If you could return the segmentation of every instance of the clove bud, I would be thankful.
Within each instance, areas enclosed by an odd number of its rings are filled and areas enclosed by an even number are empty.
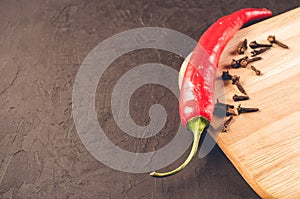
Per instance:
[[[232,84],[236,85],[239,91],[244,94],[247,95],[245,90],[240,83],[240,77],[236,75],[235,74],[232,78]]]
[[[254,57],[250,59],[246,59],[242,60],[241,59],[240,66],[245,68],[245,66],[246,68],[248,64],[262,59],[262,57]]]
[[[261,71],[256,68],[256,67],[252,65],[251,68],[256,74],[258,77],[261,73]]]
[[[238,113],[238,114],[245,113],[256,112],[260,110],[257,108],[249,108],[241,107],[241,104],[240,104],[237,109]]]
[[[282,43],[277,40],[276,39],[274,35],[269,35],[267,39],[270,43],[274,43],[283,48],[287,49],[290,48],[286,45]]]
[[[253,41],[251,42],[250,42],[249,46],[251,47],[249,48],[256,49],[254,48],[268,47],[272,47],[272,44],[262,44],[255,42],[257,41]]]
[[[233,116],[230,116],[225,122],[223,126],[222,132],[227,132],[228,131],[228,127],[231,122],[232,122],[233,118]]]
[[[249,98],[249,96],[245,95],[244,96],[240,96],[235,94],[233,97],[233,100],[236,101],[242,101],[250,99]]]
[[[243,41],[239,43],[237,50],[237,53],[240,54],[244,54],[247,48],[247,39],[244,39]]]
[[[264,47],[266,48],[261,48],[257,50],[255,48],[252,52],[251,50],[251,56],[253,57],[262,53],[270,49],[270,47]]]
[[[221,78],[223,78],[221,79],[225,81],[228,80],[232,80],[232,75],[230,75],[228,69],[227,71],[223,71],[222,74]]]

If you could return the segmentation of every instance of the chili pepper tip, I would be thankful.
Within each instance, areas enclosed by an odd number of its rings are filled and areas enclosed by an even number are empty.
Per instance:
[[[185,168],[190,162],[195,155],[197,151],[201,136],[204,131],[209,125],[209,121],[203,117],[197,117],[193,118],[187,122],[187,128],[191,131],[193,132],[194,138],[192,148],[189,155],[188,156],[184,163],[183,163],[178,167],[175,169],[171,171],[162,173],[156,172],[151,172],[150,175],[154,177],[165,177],[176,174],[177,173]]]

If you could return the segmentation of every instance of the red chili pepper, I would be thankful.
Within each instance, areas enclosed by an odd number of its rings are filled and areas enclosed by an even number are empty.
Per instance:
[[[222,17],[216,22],[203,34],[193,52],[189,61],[182,83],[180,94],[179,106],[181,122],[186,127],[193,133],[194,139],[191,151],[185,162],[180,166],[172,171],[163,173],[153,172],[149,175],[157,177],[162,177],[172,175],[180,171],[186,167],[196,153],[201,135],[212,119],[214,108],[214,82],[220,56],[226,45],[234,35],[243,25],[249,21],[262,18],[270,17],[273,13],[271,11],[264,8],[247,8],[235,12],[227,16]]]

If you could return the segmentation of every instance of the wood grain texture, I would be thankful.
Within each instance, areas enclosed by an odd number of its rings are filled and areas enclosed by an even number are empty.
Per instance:
[[[261,43],[267,43],[266,39],[268,35],[276,35],[277,39],[288,45],[291,49],[283,49],[276,45],[270,50],[262,54],[263,59],[252,64],[262,71],[262,76],[257,76],[250,68],[230,69],[231,74],[236,74],[241,76],[241,82],[251,99],[240,104],[246,107],[259,107],[260,111],[256,113],[242,114],[235,118],[228,133],[221,134],[218,144],[241,174],[256,192],[263,198],[300,198],[300,133],[299,129],[300,119],[300,26],[300,7],[293,10],[253,25],[244,29],[240,30],[230,42],[222,55],[219,68],[220,73],[224,70],[225,66],[230,63],[232,58],[238,58],[243,56],[232,55],[232,51],[236,49],[237,44],[245,38],[249,41],[255,40]],[[240,94],[234,85],[229,84],[225,86],[227,103],[238,105],[240,103],[233,103],[232,98],[233,94]],[[250,53],[251,49],[246,51]]]

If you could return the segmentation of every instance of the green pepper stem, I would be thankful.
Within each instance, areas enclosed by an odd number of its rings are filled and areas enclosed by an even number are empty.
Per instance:
[[[175,169],[171,171],[162,173],[156,172],[151,172],[150,175],[154,177],[164,177],[168,176],[173,175],[184,169],[190,162],[195,155],[197,151],[199,144],[201,136],[205,129],[209,124],[209,123],[206,118],[201,117],[197,117],[192,119],[187,123],[187,128],[191,131],[193,132],[194,138],[192,148],[189,155],[185,161],[180,166]]]

